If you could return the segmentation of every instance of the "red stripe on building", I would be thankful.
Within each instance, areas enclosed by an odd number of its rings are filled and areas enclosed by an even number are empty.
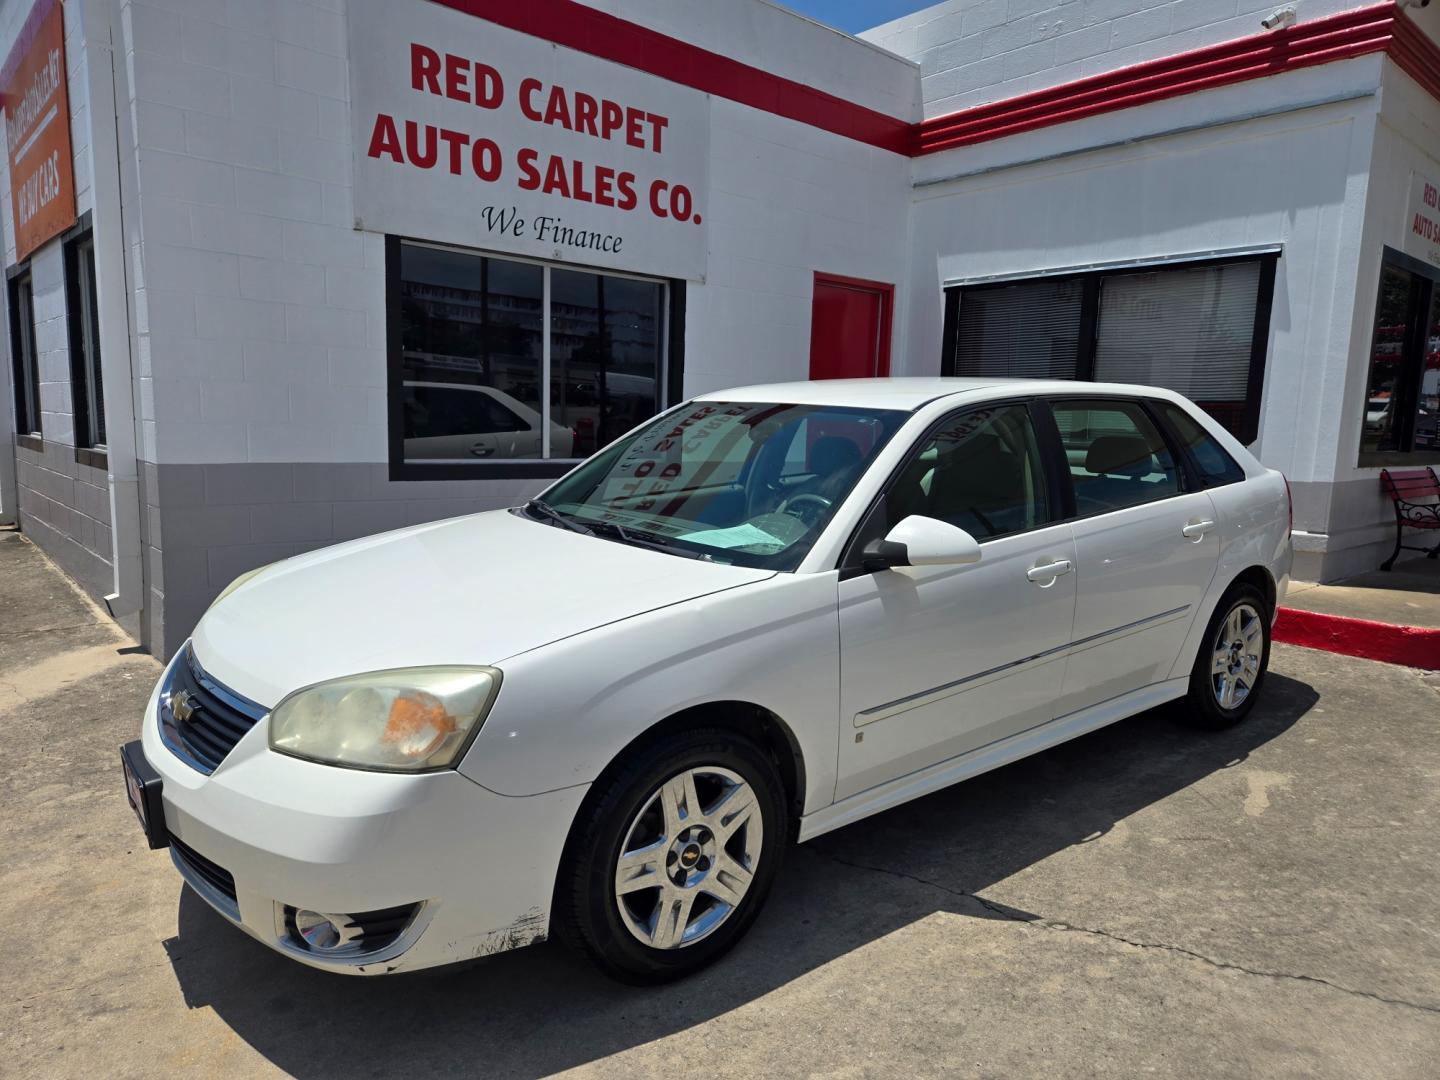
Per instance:
[[[1389,1],[1143,63],[927,120],[920,124],[914,154],[927,154],[1199,91],[1386,50],[1395,39],[1397,23],[1407,25],[1418,37],[1425,38]]]
[[[1273,641],[1430,670],[1440,670],[1440,629],[1388,624],[1370,620],[1330,615],[1296,609],[1281,607],[1273,630]]]
[[[445,6],[532,36],[652,74],[658,77],[899,154],[909,154],[915,125],[663,34],[571,0],[435,0]]]
[[[1401,14],[1395,21],[1392,41],[1388,50],[1389,54],[1398,66],[1413,78],[1429,93],[1440,100],[1440,46],[1433,41],[1408,17]]]
[[[1382,51],[1432,95],[1440,100],[1440,49],[1391,0],[1107,72],[913,124],[570,0],[433,0],[442,5],[528,35],[645,72],[657,77],[899,154],[924,155],[1179,96]]]

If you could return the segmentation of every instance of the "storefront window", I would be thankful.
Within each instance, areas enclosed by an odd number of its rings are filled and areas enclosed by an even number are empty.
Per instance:
[[[485,465],[522,476],[525,463],[564,462],[588,456],[662,408],[667,283],[563,268],[405,241],[392,241],[392,288],[391,367],[392,463],[404,467],[444,466],[449,476],[459,467]]]
[[[662,341],[664,286],[655,282],[557,268],[551,271],[551,416],[574,435],[573,457],[587,456],[655,414],[659,407],[658,391]]]
[[[1162,387],[1187,395],[1246,444],[1258,438],[1260,403],[1276,255],[1222,261],[1188,262],[1136,270],[1110,270],[948,288],[944,373],[966,376],[1013,376],[1122,382]]]
[[[65,243],[66,299],[69,319],[72,400],[76,449],[103,449],[107,442],[106,435],[93,235],[87,230]]]
[[[960,326],[954,354],[955,373],[976,376],[1006,376],[1053,379],[1075,379],[1084,289],[1083,282],[1072,277],[1059,280],[1025,281],[997,287],[964,290],[959,310]]]
[[[16,432],[22,436],[39,436],[41,430],[38,366],[35,345],[35,323],[32,285],[28,264],[18,272],[12,272],[9,282],[9,298]]]
[[[1389,250],[1382,270],[1371,350],[1359,459],[1361,465],[1391,463],[1413,457],[1423,461],[1440,460],[1440,271]]]

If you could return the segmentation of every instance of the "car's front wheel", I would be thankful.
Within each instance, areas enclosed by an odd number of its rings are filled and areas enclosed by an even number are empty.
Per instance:
[[[609,975],[632,983],[660,982],[683,976],[712,962],[732,946],[751,925],[769,891],[789,837],[784,786],[770,754],[741,735],[721,729],[703,729],[675,734],[645,748],[624,763],[584,807],[571,835],[557,885],[556,923],[562,937],[592,958]]]
[[[1241,583],[1232,587],[1216,607],[1192,670],[1187,701],[1188,720],[1195,726],[1210,729],[1220,729],[1239,723],[1253,708],[1268,668],[1271,640],[1270,610],[1264,596],[1252,585]]]

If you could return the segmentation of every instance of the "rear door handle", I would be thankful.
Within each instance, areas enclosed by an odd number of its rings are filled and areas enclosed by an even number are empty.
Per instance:
[[[475,442],[470,448],[470,453],[475,456],[485,457],[490,456],[494,453],[494,447],[481,442]]]
[[[1038,565],[1026,571],[1027,580],[1037,583],[1053,584],[1054,580],[1060,576],[1071,572],[1074,564],[1069,560],[1058,560],[1050,563]]]
[[[1210,520],[1191,521],[1181,529],[1182,534],[1185,538],[1195,542],[1201,541],[1204,535],[1215,527],[1215,522]]]

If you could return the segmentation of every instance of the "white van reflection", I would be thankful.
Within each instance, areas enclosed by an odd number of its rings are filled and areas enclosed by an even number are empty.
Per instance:
[[[407,381],[403,383],[404,436],[405,460],[412,461],[542,458],[544,421],[536,410],[494,387],[471,384]],[[551,458],[571,458],[573,451],[573,433],[568,429],[552,422],[549,426]]]

